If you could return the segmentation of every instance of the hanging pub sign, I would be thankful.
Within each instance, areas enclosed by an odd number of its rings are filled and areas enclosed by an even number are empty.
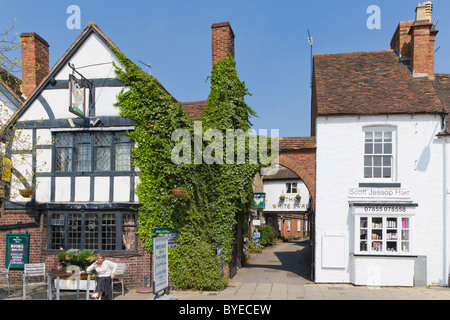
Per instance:
[[[265,193],[255,193],[254,196],[254,207],[257,209],[264,209],[265,207]]]
[[[10,269],[23,269],[25,264],[27,264],[29,259],[29,248],[30,236],[28,233],[24,234],[14,234],[10,233],[6,235],[6,250],[5,265],[6,269],[10,264]]]
[[[70,112],[83,119],[85,118],[86,106],[85,108],[86,94],[86,86],[83,80],[78,79],[72,75],[69,75],[69,93],[70,97],[69,104],[69,112]]]

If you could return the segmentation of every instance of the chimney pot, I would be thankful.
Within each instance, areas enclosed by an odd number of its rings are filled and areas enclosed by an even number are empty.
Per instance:
[[[431,1],[427,1],[422,4],[419,3],[417,7],[416,8],[416,15],[415,22],[431,22],[432,18],[433,5]]]

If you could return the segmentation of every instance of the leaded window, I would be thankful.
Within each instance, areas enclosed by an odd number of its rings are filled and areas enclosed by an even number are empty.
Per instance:
[[[125,171],[131,171],[131,151],[132,143],[129,137],[123,132],[81,132],[69,133],[55,133],[55,150],[56,163],[55,172],[86,172]]]
[[[47,212],[44,216],[44,221],[43,244],[45,250],[76,249],[88,249],[96,251],[115,252],[135,252],[137,249],[137,225],[136,220],[137,216],[135,213],[113,212],[87,212],[83,213],[65,212]]]
[[[72,172],[72,159],[73,139],[73,135],[69,133],[60,133],[55,136],[56,156],[56,171],[67,172]]]

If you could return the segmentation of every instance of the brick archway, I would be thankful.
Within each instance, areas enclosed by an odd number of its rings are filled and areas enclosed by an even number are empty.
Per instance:
[[[311,196],[312,203],[311,203],[313,211],[315,207],[315,188],[316,166],[315,162],[316,158],[316,150],[315,137],[282,137],[279,141],[280,156],[277,159],[278,163],[294,172],[305,184]]]
[[[315,204],[315,178],[310,175],[306,169],[302,167],[294,153],[286,153],[280,154],[276,161],[280,165],[284,166],[298,175],[300,179],[304,182],[311,196],[312,202],[312,207],[314,210]]]

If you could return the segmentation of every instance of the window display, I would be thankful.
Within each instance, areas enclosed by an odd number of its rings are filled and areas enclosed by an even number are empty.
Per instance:
[[[377,254],[405,254],[410,253],[410,218],[404,217],[359,217],[359,233],[356,238],[359,239],[359,244],[357,247],[360,253]]]

